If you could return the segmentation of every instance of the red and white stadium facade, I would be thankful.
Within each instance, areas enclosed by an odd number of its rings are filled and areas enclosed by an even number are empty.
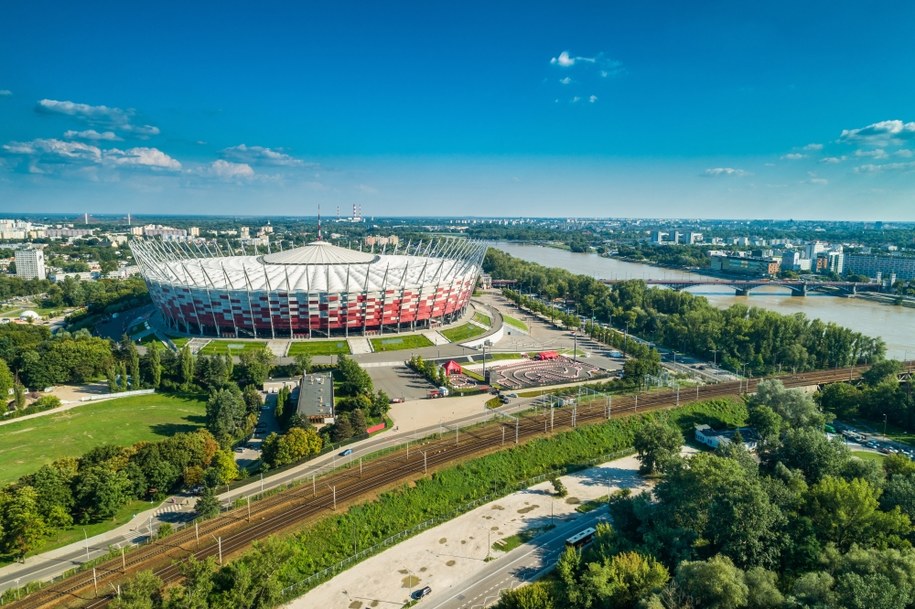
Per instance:
[[[481,242],[462,239],[444,239],[394,248],[390,253],[359,252],[318,240],[295,249],[261,255],[228,255],[214,243],[147,240],[132,240],[129,244],[155,303],[172,330],[189,334],[244,338],[309,338],[319,336],[343,336],[425,328],[436,321],[447,323],[460,315],[470,300],[487,246]]]

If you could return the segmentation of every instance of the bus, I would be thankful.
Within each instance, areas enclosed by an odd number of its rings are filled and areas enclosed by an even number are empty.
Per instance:
[[[565,543],[567,547],[581,548],[592,541],[597,530],[591,526],[585,529],[566,539]]]

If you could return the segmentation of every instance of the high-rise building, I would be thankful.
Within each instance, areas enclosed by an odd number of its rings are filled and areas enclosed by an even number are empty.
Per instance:
[[[43,250],[39,249],[18,249],[15,253],[16,274],[18,278],[29,279],[46,279],[46,273]]]

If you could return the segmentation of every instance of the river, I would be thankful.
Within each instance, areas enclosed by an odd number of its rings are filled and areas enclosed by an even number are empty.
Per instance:
[[[726,308],[739,302],[784,314],[803,313],[808,317],[838,324],[870,336],[880,336],[886,343],[888,357],[896,359],[915,358],[915,309],[888,305],[861,299],[837,297],[814,292],[805,297],[793,297],[787,288],[769,287],[752,290],[747,297],[736,297],[733,291],[714,286],[699,286],[688,291],[704,296],[717,308]],[[547,266],[562,268],[574,273],[587,274],[600,279],[709,279],[699,274],[607,258],[591,253],[576,253],[543,246],[517,244],[506,242],[495,242],[490,245],[518,258]]]

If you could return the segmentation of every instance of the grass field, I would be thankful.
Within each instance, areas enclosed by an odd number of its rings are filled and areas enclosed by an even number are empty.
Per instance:
[[[487,326],[491,326],[492,322],[491,318],[484,314],[479,312],[475,312],[472,319],[476,322]]]
[[[228,354],[237,355],[243,352],[264,350],[266,347],[266,342],[252,341],[237,342],[220,340],[213,340],[207,344],[200,350],[199,354],[207,355]]]
[[[853,456],[859,458],[863,460],[868,460],[875,461],[881,463],[884,461],[885,457],[883,454],[866,451],[854,451],[850,451]]]
[[[385,338],[372,338],[371,342],[374,352],[405,350],[408,349],[414,349],[432,346],[434,345],[429,339],[422,335],[417,334],[415,335],[408,335]]]
[[[451,342],[460,342],[481,334],[485,333],[487,330],[471,323],[467,323],[463,325],[439,332]]]
[[[0,460],[3,464],[0,474],[0,484],[11,482],[23,475],[36,471],[40,466],[63,457],[78,456],[99,445],[109,443],[121,445],[129,445],[141,440],[157,440],[177,433],[196,430],[204,425],[205,402],[189,397],[154,394],[122,398],[91,404],[82,405],[66,411],[0,426]]]
[[[179,350],[183,348],[191,339],[187,337],[174,337],[170,339]]]
[[[529,331],[528,326],[522,321],[516,318],[503,314],[503,321],[507,324],[520,329],[526,332]]]
[[[350,349],[346,340],[323,340],[321,341],[314,341],[293,342],[290,346],[288,352],[288,356],[293,357],[297,355],[306,354],[313,356],[324,355],[350,354]]]

